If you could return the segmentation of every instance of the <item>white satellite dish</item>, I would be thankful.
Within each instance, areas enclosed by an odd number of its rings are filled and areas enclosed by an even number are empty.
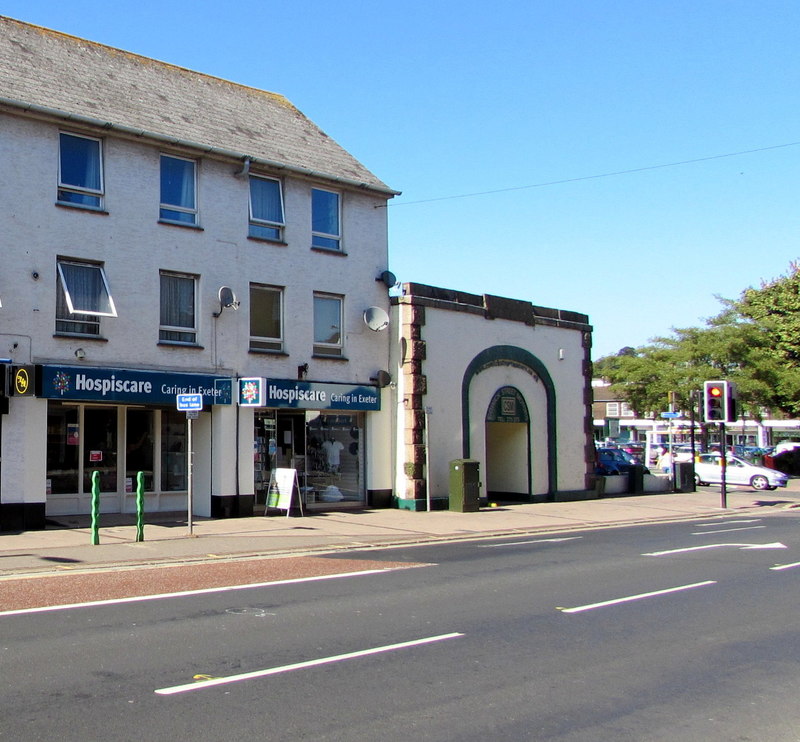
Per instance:
[[[221,315],[224,308],[230,308],[237,310],[240,304],[231,288],[226,286],[221,286],[218,292],[218,297],[220,304],[220,310],[212,315],[217,318]]]
[[[218,295],[221,307],[226,308],[231,308],[238,309],[239,304],[234,293],[230,287],[222,286],[219,290]]]
[[[373,331],[378,332],[385,330],[389,325],[389,316],[386,311],[379,307],[371,306],[366,309],[363,316],[366,326]]]

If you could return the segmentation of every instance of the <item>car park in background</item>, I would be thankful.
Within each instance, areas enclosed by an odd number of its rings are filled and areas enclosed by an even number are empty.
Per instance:
[[[728,456],[726,460],[726,483],[734,485],[745,485],[750,486],[757,490],[773,490],[779,487],[786,487],[788,476],[779,471],[761,466],[757,466],[735,456]],[[719,454],[711,453],[699,454],[695,466],[695,481],[697,485],[722,483],[722,458]]]
[[[676,462],[691,462],[693,457],[692,454],[692,449],[691,445],[677,445],[672,448],[673,454],[673,460]],[[695,449],[695,455],[699,450]]]
[[[596,473],[603,475],[626,474],[630,472],[633,466],[640,465],[640,461],[635,456],[620,448],[608,447],[596,448]]]
[[[645,455],[645,445],[634,443],[624,443],[619,445],[620,449],[633,457],[639,463],[643,463]]]

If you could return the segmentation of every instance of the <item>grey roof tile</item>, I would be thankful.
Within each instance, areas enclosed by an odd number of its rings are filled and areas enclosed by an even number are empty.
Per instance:
[[[196,144],[206,149],[239,154],[299,171],[359,184],[391,194],[396,193],[323,132],[282,95],[252,88],[26,23],[0,16],[0,99],[7,103],[14,101],[106,123],[122,128]]]

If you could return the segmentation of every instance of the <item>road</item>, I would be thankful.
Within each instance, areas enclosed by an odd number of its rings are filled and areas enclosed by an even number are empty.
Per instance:
[[[723,516],[702,521],[369,551],[366,569],[355,572],[354,553],[330,556],[328,574],[317,580],[312,574],[239,589],[218,587],[199,593],[46,610],[0,613],[0,655],[3,683],[0,738],[14,741],[112,739],[313,740],[556,740],[565,742],[632,741],[800,740],[800,715],[795,700],[800,673],[799,609],[800,521],[793,510],[766,516]],[[236,582],[237,567],[231,564],[229,584]]]

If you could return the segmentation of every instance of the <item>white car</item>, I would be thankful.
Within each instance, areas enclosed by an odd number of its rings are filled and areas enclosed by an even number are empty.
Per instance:
[[[726,483],[734,485],[748,485],[757,490],[773,490],[779,487],[786,487],[788,478],[786,474],[779,471],[755,465],[736,457],[728,456],[726,470]],[[697,485],[721,483],[721,455],[712,453],[706,453],[699,456],[695,464],[695,481]]]

